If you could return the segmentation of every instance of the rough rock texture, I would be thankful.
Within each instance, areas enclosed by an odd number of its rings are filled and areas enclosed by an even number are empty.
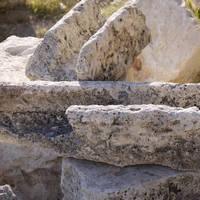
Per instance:
[[[129,76],[129,81],[139,82],[144,81],[169,81],[183,83],[193,82],[197,81],[196,77],[200,69],[200,33],[199,24],[195,18],[193,18],[186,8],[182,4],[182,0],[170,0],[166,1],[160,0],[135,0],[130,3],[135,5],[140,10],[141,10],[146,17],[146,24],[151,33],[151,43],[145,47],[132,65],[132,71],[127,73],[133,73],[131,81]]]
[[[173,170],[169,168],[161,166],[152,166],[154,165],[127,167],[121,168],[105,164],[86,161],[80,161],[72,159],[63,159],[62,170],[62,176],[61,185],[64,196],[63,200],[119,200],[121,199],[125,200],[132,199],[142,200],[149,199],[161,200],[172,199],[197,199],[200,195],[200,188],[199,184],[200,177],[198,173],[192,173]]]
[[[28,82],[30,83],[16,84],[0,84],[0,141],[15,144],[37,144],[43,147],[50,148],[63,155],[79,157],[76,152],[77,146],[77,138],[72,131],[72,129],[65,114],[66,109],[72,105],[86,105],[97,104],[104,105],[121,104],[125,105],[134,104],[160,104],[172,106],[189,107],[196,106],[200,109],[200,97],[199,93],[200,89],[200,84],[188,84],[184,85],[165,83],[141,83],[137,84],[133,83],[115,82],[62,82],[58,83],[52,82]],[[194,160],[198,157],[191,157],[191,159],[196,161],[187,166],[196,165],[192,167],[198,167],[199,160]],[[198,146],[198,134],[197,139],[195,140],[194,147]],[[196,156],[196,151],[191,152]],[[185,119],[180,123],[184,123]],[[93,155],[87,155],[88,157]]]
[[[198,169],[200,163],[199,161],[200,157],[198,151],[200,144],[200,110],[196,107],[184,109],[182,108],[174,108],[166,106],[146,105],[116,106],[97,106],[72,106],[67,109],[66,114],[74,133],[74,141],[76,141],[75,154],[79,158],[103,162],[121,166],[141,164],[160,164],[174,168],[181,169]],[[66,151],[62,146],[64,152]]]
[[[145,16],[135,6],[130,5],[124,7],[120,9],[109,18],[102,28],[87,41],[82,48],[80,52],[76,68],[77,74],[79,80],[118,80],[125,75],[127,69],[130,68],[135,58],[141,51],[150,41],[150,34],[149,30],[146,26],[145,21]]]
[[[17,199],[15,194],[13,192],[10,186],[11,185],[3,185],[5,186],[0,186],[0,200],[13,200]]]
[[[174,107],[190,107],[195,106],[200,108],[200,84],[182,84],[184,85],[169,83],[137,83],[115,82],[103,82],[45,82],[13,83],[0,83],[0,111],[5,113],[9,112],[22,114],[28,111],[31,112],[54,112],[65,112],[68,107],[72,105],[92,105],[96,104],[101,105],[114,105],[121,104],[125,105],[140,104],[157,104],[166,105]]]
[[[67,14],[59,21],[46,33],[42,42],[37,48],[34,54],[30,59],[26,67],[26,75],[32,80],[36,80],[36,79],[56,81],[71,80],[75,80],[76,78],[75,68],[77,61],[77,59],[80,49],[83,45],[89,38],[92,35],[103,25],[104,19],[101,15],[100,10],[98,6],[95,2],[95,0],[82,0]]]
[[[0,43],[0,82],[16,82],[14,83],[21,82],[27,82],[30,80],[26,77],[25,72],[25,66],[27,63],[30,56],[34,51],[37,46],[41,41],[41,39],[30,37],[22,38],[14,36],[10,36],[12,37],[7,38],[4,42]]]
[[[53,151],[34,144],[27,146],[23,145],[15,144],[0,143],[0,156],[1,160],[0,165],[0,185],[9,183],[11,185],[14,192],[17,196],[19,200],[36,199],[48,200],[51,199],[62,199],[62,193],[60,188],[61,170],[61,159]]]

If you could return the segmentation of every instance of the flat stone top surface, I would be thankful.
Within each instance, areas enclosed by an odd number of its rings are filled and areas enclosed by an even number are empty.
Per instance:
[[[8,82],[13,83],[26,82],[30,82],[30,80],[26,77],[25,73],[25,69],[26,63],[27,63],[29,58],[32,54],[39,43],[40,43],[41,39],[33,37],[26,37],[22,38],[15,36],[11,36],[1,43],[0,44],[0,82]]]

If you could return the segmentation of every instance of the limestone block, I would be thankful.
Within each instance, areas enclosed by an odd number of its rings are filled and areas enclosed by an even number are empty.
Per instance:
[[[12,37],[7,38],[4,42],[0,43],[0,82],[15,82],[13,83],[22,82],[27,82],[30,80],[26,77],[25,72],[25,66],[28,61],[28,60],[33,53],[38,44],[41,42],[41,39],[36,38],[32,37],[26,37],[22,38],[14,36],[10,36]]]
[[[125,105],[140,104],[157,104],[166,105],[174,107],[190,107],[195,106],[200,108],[200,84],[182,84],[184,85],[169,83],[137,83],[115,82],[101,82],[103,81],[96,82],[90,81],[92,82],[83,81],[85,82],[47,82],[44,81],[40,82],[16,83],[0,83],[0,112],[9,113],[15,113],[22,114],[28,112],[46,113],[65,112],[68,107],[72,105],[114,105],[121,104]]]
[[[0,200],[13,200],[17,199],[16,195],[14,194],[10,186],[11,185],[3,185],[5,186],[0,186]]]
[[[135,58],[141,51],[150,41],[150,32],[145,23],[145,17],[135,6],[130,5],[124,7],[120,9],[109,18],[102,28],[98,30],[96,34],[95,34],[85,43],[80,52],[76,68],[77,74],[79,80],[118,80],[125,75],[127,69],[130,68]]]
[[[199,184],[200,177],[198,173],[183,172],[181,171],[171,169],[167,167],[153,165],[124,167],[122,168],[100,163],[70,159],[63,159],[62,166],[62,174],[61,185],[64,196],[63,200],[116,200],[121,199],[125,200],[134,199],[138,200],[151,199],[159,200],[174,199],[197,199],[200,195],[200,188]]]
[[[53,150],[47,149],[35,144],[29,145],[10,144],[4,143],[0,143],[0,156],[1,160],[0,165],[0,183],[3,184],[9,183],[8,184],[12,185],[12,189],[18,198],[19,200],[36,199],[62,199],[62,193],[60,188],[61,170],[61,159],[57,156]],[[1,188],[0,190],[0,200],[1,198]]]
[[[152,105],[110,106],[95,106],[72,106],[67,109],[66,114],[74,133],[73,136],[76,142],[75,151],[74,156],[83,159],[103,162],[120,166],[124,166],[142,164],[159,164],[179,169],[198,169],[200,164],[200,157],[198,151],[200,144],[200,112],[198,108],[194,107],[185,109],[181,108],[174,108],[166,106]],[[62,147],[64,153],[66,150],[63,145]],[[63,152],[61,148],[59,152]]]
[[[200,31],[198,22],[188,11],[184,5],[182,0],[170,0],[166,1],[160,0],[134,0],[129,2],[136,6],[146,17],[146,24],[151,32],[151,42],[142,50],[141,54],[137,56],[137,60],[132,63],[132,72],[129,72],[129,81],[140,82],[146,81],[148,82],[159,81],[185,83],[197,81],[196,77],[200,71]]]
[[[81,47],[89,38],[92,35],[103,25],[104,19],[101,15],[100,10],[98,6],[95,2],[95,0],[82,0],[68,13],[59,21],[46,33],[42,42],[37,48],[34,54],[30,59],[26,67],[26,75],[32,80],[36,80],[36,79],[56,81],[71,80],[75,80],[76,78],[75,68],[77,60],[78,55]]]

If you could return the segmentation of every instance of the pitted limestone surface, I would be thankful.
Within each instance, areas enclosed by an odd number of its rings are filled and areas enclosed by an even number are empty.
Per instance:
[[[26,67],[26,75],[32,80],[43,80],[58,81],[69,80],[69,81],[77,79],[75,69],[79,52],[84,43],[102,26],[105,20],[100,13],[100,9],[94,0],[82,0],[72,9],[46,33],[42,42],[36,49],[33,55],[29,60]]]
[[[97,31],[84,45],[81,49],[80,52],[76,68],[77,74],[79,80],[99,80],[103,81],[108,80],[116,81],[125,76],[126,70],[130,68],[135,58],[141,51],[150,41],[150,32],[145,23],[145,16],[136,7],[132,5],[128,5],[120,9],[109,18],[102,28]]]

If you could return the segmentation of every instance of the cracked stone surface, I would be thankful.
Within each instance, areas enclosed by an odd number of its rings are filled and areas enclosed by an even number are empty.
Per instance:
[[[150,32],[145,23],[145,16],[134,5],[128,5],[123,7],[113,14],[106,22],[102,28],[97,31],[83,46],[80,51],[80,52],[76,68],[77,74],[79,80],[102,80],[100,81],[111,80],[116,81],[123,77],[128,69],[130,68],[135,58],[141,51],[150,41]]]
[[[153,165],[124,167],[122,168],[100,163],[63,158],[62,167],[62,174],[61,185],[64,196],[63,200],[124,200],[133,199],[137,200],[154,199],[160,200],[171,199],[197,199],[200,195],[200,190],[199,181],[200,177],[198,173],[185,172],[171,169],[167,167]]]
[[[36,49],[33,55],[29,60],[26,66],[26,75],[32,80],[43,80],[58,81],[69,80],[69,81],[77,79],[75,69],[79,52],[84,43],[102,26],[105,21],[100,12],[100,9],[94,0],[82,0],[68,13],[60,20],[46,33],[42,42]]]

